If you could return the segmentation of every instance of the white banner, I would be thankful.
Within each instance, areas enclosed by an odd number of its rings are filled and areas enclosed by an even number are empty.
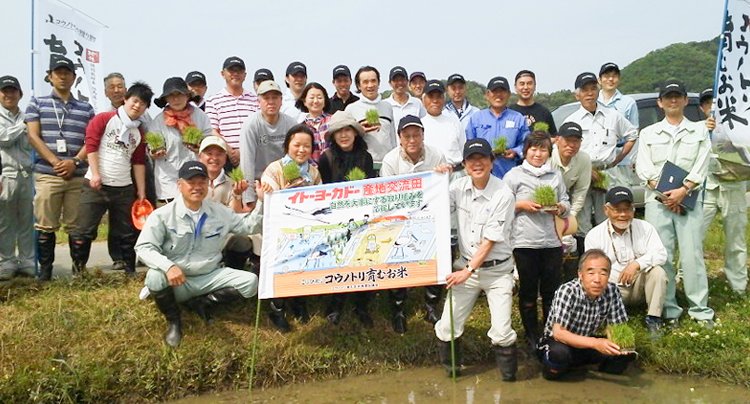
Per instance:
[[[105,75],[102,65],[103,33],[104,27],[81,13],[63,4],[53,0],[35,0],[35,29],[33,41],[34,47],[34,69],[33,76],[35,95],[48,95],[51,91],[47,76],[51,58],[53,54],[65,56],[75,64],[77,77],[71,92],[76,99],[89,102],[97,112],[105,111],[109,103],[104,94],[103,79]]]

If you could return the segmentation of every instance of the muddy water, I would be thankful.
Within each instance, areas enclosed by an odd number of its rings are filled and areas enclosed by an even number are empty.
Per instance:
[[[210,404],[262,403],[309,404],[347,403],[368,404],[394,404],[398,403],[419,404],[447,403],[456,404],[517,403],[684,403],[698,404],[709,403],[750,403],[750,390],[741,387],[725,385],[707,380],[642,372],[637,369],[630,369],[624,376],[614,376],[591,371],[578,371],[572,374],[563,382],[549,382],[538,376],[514,383],[503,383],[495,369],[486,367],[474,370],[471,374],[460,377],[455,385],[446,377],[441,369],[435,367],[348,378],[249,392],[245,391],[205,395],[176,401],[171,404]]]

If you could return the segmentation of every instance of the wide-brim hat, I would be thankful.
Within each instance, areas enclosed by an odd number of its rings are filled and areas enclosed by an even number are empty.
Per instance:
[[[166,97],[176,92],[181,93],[186,95],[191,99],[188,101],[196,101],[195,96],[192,92],[187,86],[185,80],[180,77],[171,77],[164,82],[162,95],[154,100],[155,105],[160,108],[164,108],[167,104]]]
[[[565,236],[572,235],[576,233],[578,228],[578,222],[576,216],[570,215],[566,218],[562,218],[554,215],[555,229],[557,234],[560,239]]]
[[[343,129],[350,126],[356,131],[359,136],[363,137],[365,136],[365,132],[363,128],[356,120],[350,112],[344,111],[336,111],[329,122],[328,130],[326,136],[326,141],[332,144],[334,134]]]

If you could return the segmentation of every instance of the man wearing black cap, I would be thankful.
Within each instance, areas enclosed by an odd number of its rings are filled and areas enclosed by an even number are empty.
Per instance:
[[[457,373],[460,369],[461,361],[459,339],[464,331],[464,326],[481,292],[486,294],[491,314],[491,327],[487,334],[491,341],[498,367],[504,381],[516,381],[517,361],[516,334],[511,325],[513,278],[512,246],[510,242],[511,228],[515,214],[515,199],[509,188],[498,178],[492,174],[494,154],[488,142],[483,139],[472,139],[465,143],[463,151],[463,162],[467,175],[452,182],[450,186],[450,210],[457,215],[460,258],[454,262],[454,272],[447,276],[446,288],[452,289],[452,314],[450,301],[445,302],[442,317],[434,326],[438,341],[441,362],[450,376],[452,369],[450,342],[453,336],[455,345]]]
[[[240,133],[242,125],[251,114],[259,110],[258,98],[254,92],[244,90],[243,85],[246,78],[246,69],[244,61],[238,57],[234,56],[225,59],[221,73],[227,85],[222,90],[206,99],[205,111],[210,120],[213,134],[223,137],[231,149],[228,153],[230,162],[234,166],[238,166],[240,158],[238,149]]]
[[[253,84],[255,92],[257,93],[258,88],[261,83],[267,80],[274,80],[274,76],[270,69],[264,68],[260,68],[254,73]]]
[[[534,96],[536,89],[536,83],[535,74],[529,70],[522,70],[515,76],[515,89],[519,98],[517,102],[509,107],[509,108],[518,112],[525,116],[529,129],[532,130],[538,129],[533,126],[538,122],[543,122],[549,127],[545,130],[552,136],[556,136],[557,131],[555,125],[552,115],[548,109],[534,100]]]
[[[380,173],[381,177],[429,171],[434,170],[440,172],[450,172],[450,168],[446,163],[446,159],[440,150],[424,144],[424,126],[418,117],[411,115],[406,115],[399,123],[398,130],[400,145],[384,156]],[[404,312],[407,295],[407,288],[392,289],[389,294],[393,309],[393,317],[392,321],[394,330],[399,334],[406,333],[406,316]],[[437,306],[441,297],[441,289],[434,287],[427,287],[425,299],[425,316],[426,320],[433,323],[437,321]]]
[[[77,100],[72,96],[71,89],[76,78],[75,67],[71,60],[61,56],[52,56],[48,73],[48,77],[53,89],[49,96],[32,97],[26,109],[26,119],[29,141],[36,151],[35,167],[34,165],[36,194],[34,204],[36,208],[37,250],[40,267],[39,278],[43,280],[51,279],[54,257],[55,241],[55,232],[60,226],[60,217],[62,212],[65,233],[70,234],[74,229],[78,214],[79,198],[87,166],[85,162],[86,154],[84,143],[86,125],[95,115],[94,109],[89,103]]]
[[[597,101],[600,91],[596,75],[586,72],[578,75],[575,81],[575,96],[582,106],[567,118],[563,123],[572,122],[579,124],[583,131],[583,138],[581,148],[591,159],[592,167],[592,174],[591,183],[581,215],[578,216],[579,231],[583,236],[594,226],[606,220],[603,209],[605,193],[609,186],[607,178],[601,172],[615,166],[626,156],[630,153],[638,136],[638,130],[620,113],[612,109],[599,106]],[[624,142],[622,149],[619,153],[617,147],[618,142]],[[591,219],[593,214],[593,223]]]
[[[522,160],[523,149],[525,140],[529,132],[525,117],[519,112],[508,109],[507,105],[510,94],[510,89],[507,79],[499,76],[491,79],[488,83],[485,96],[491,107],[479,111],[471,117],[465,131],[467,140],[483,138],[495,148],[499,138],[506,138],[506,148],[504,152],[498,155],[494,162],[493,175],[501,178],[512,168],[518,165]]]
[[[440,80],[429,80],[424,88],[423,102],[427,113],[421,120],[424,126],[425,136],[424,140],[425,144],[432,146],[442,151],[450,165],[456,166],[461,164],[463,146],[466,140],[465,135],[458,120],[455,115],[448,113],[444,113],[445,99],[445,88]]]
[[[665,119],[646,128],[641,132],[636,169],[638,176],[647,183],[645,219],[655,227],[668,252],[667,260],[664,266],[669,280],[665,299],[664,318],[675,325],[683,311],[676,301],[675,269],[673,265],[675,244],[679,246],[680,261],[683,269],[683,284],[689,307],[688,312],[690,317],[707,327],[712,327],[714,312],[707,306],[708,296],[708,284],[703,252],[703,236],[700,231],[703,215],[700,197],[693,209],[682,208],[681,203],[689,193],[697,192],[706,179],[711,144],[705,124],[701,122],[692,122],[684,116],[684,110],[688,103],[687,93],[681,83],[669,80],[661,89],[657,103],[665,112]],[[664,165],[668,161],[688,172],[681,186],[658,195],[655,190]],[[656,196],[660,196],[661,202],[656,200]]]
[[[281,112],[290,116],[296,120],[301,116],[302,112],[296,108],[296,103],[299,99],[307,83],[307,74],[306,65],[298,60],[289,64],[286,70],[285,81],[287,89],[283,97],[283,102]]]
[[[393,112],[394,122],[400,122],[401,118],[408,115],[416,116],[422,118],[426,113],[420,99],[413,96],[408,93],[408,82],[406,70],[400,66],[393,67],[389,74],[389,84],[393,90],[391,96],[384,100],[392,106]]]
[[[333,84],[336,90],[335,94],[330,98],[331,104],[331,109],[330,113],[333,114],[338,111],[342,111],[350,104],[359,100],[359,97],[351,93],[350,89],[352,82],[351,74],[349,68],[345,65],[338,65],[333,70]]]
[[[185,81],[189,89],[194,93],[197,98],[193,101],[196,106],[205,112],[205,95],[207,91],[207,83],[206,78],[204,74],[198,71],[192,71],[185,76]]]
[[[618,90],[621,76],[619,66],[611,61],[602,65],[599,72],[598,82],[601,86],[601,90],[598,99],[600,103],[607,107],[613,108],[619,112],[635,127],[639,128],[639,114],[636,102],[632,97],[623,94]]]
[[[447,85],[448,102],[445,107],[446,111],[453,113],[458,118],[461,123],[464,134],[470,118],[475,113],[480,110],[476,107],[471,105],[466,97],[466,80],[462,75],[456,73],[448,77],[446,87]]]
[[[410,74],[409,79],[409,89],[412,95],[417,98],[421,100],[423,96],[424,92],[424,88],[426,84],[427,80],[425,74],[422,72],[418,71]]]
[[[719,152],[716,147],[729,141],[725,134],[715,131],[712,138],[712,151],[709,163],[703,206],[704,211],[702,233],[705,236],[717,213],[721,213],[723,227],[725,239],[724,272],[731,287],[736,293],[744,294],[747,288],[748,277],[747,268],[747,249],[746,232],[747,220],[746,181],[721,181],[713,174],[721,171],[721,167],[716,157]],[[700,93],[699,99],[700,107],[706,118],[706,126],[712,132],[715,128],[715,119],[712,114],[713,96],[713,88],[708,88]]]
[[[2,167],[0,174],[0,191],[2,195],[0,199],[0,263],[0,280],[8,280],[19,274],[31,277],[35,276],[35,261],[33,223],[33,183],[32,179],[33,169],[31,161],[31,148],[28,142],[25,115],[18,105],[23,94],[20,84],[14,76],[2,76],[0,80],[0,160]]]
[[[647,305],[647,314],[645,324],[651,335],[655,336],[662,324],[662,315],[667,279],[663,266],[667,257],[667,252],[654,226],[643,220],[634,218],[635,209],[632,192],[627,187],[613,187],[607,193],[604,209],[608,220],[593,228],[585,238],[585,250],[598,249],[604,251],[612,262],[611,270],[609,274],[609,282],[618,285],[624,303],[630,306]]]
[[[180,308],[176,304],[200,296],[207,296],[196,310],[206,321],[210,320],[212,306],[254,296],[257,292],[258,277],[253,273],[220,266],[222,258],[221,250],[230,234],[250,234],[259,231],[262,218],[262,209],[260,205],[254,212],[246,214],[235,213],[226,206],[206,199],[209,185],[207,168],[202,163],[194,161],[186,163],[180,168],[178,184],[180,195],[172,202],[154,211],[148,218],[135,246],[139,258],[149,269],[146,275],[145,284],[160,310],[166,317],[168,324],[164,342],[175,349],[179,344],[182,336]]]

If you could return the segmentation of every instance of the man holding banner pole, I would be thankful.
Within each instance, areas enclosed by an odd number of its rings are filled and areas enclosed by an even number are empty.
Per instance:
[[[516,332],[512,329],[511,320],[513,277],[512,247],[510,241],[512,225],[515,213],[515,199],[509,188],[499,178],[492,176],[494,155],[488,142],[483,139],[471,139],[464,144],[463,162],[467,175],[454,181],[450,186],[450,210],[457,213],[459,245],[461,256],[454,264],[455,271],[447,276],[447,286],[452,292],[445,304],[441,319],[435,325],[436,336],[439,340],[440,358],[449,375],[457,372],[461,365],[459,339],[463,333],[465,324],[477,299],[483,290],[486,294],[491,314],[491,327],[488,332],[496,358],[498,368],[504,381],[515,381],[517,368]],[[455,362],[451,357],[451,338],[455,347]]]

